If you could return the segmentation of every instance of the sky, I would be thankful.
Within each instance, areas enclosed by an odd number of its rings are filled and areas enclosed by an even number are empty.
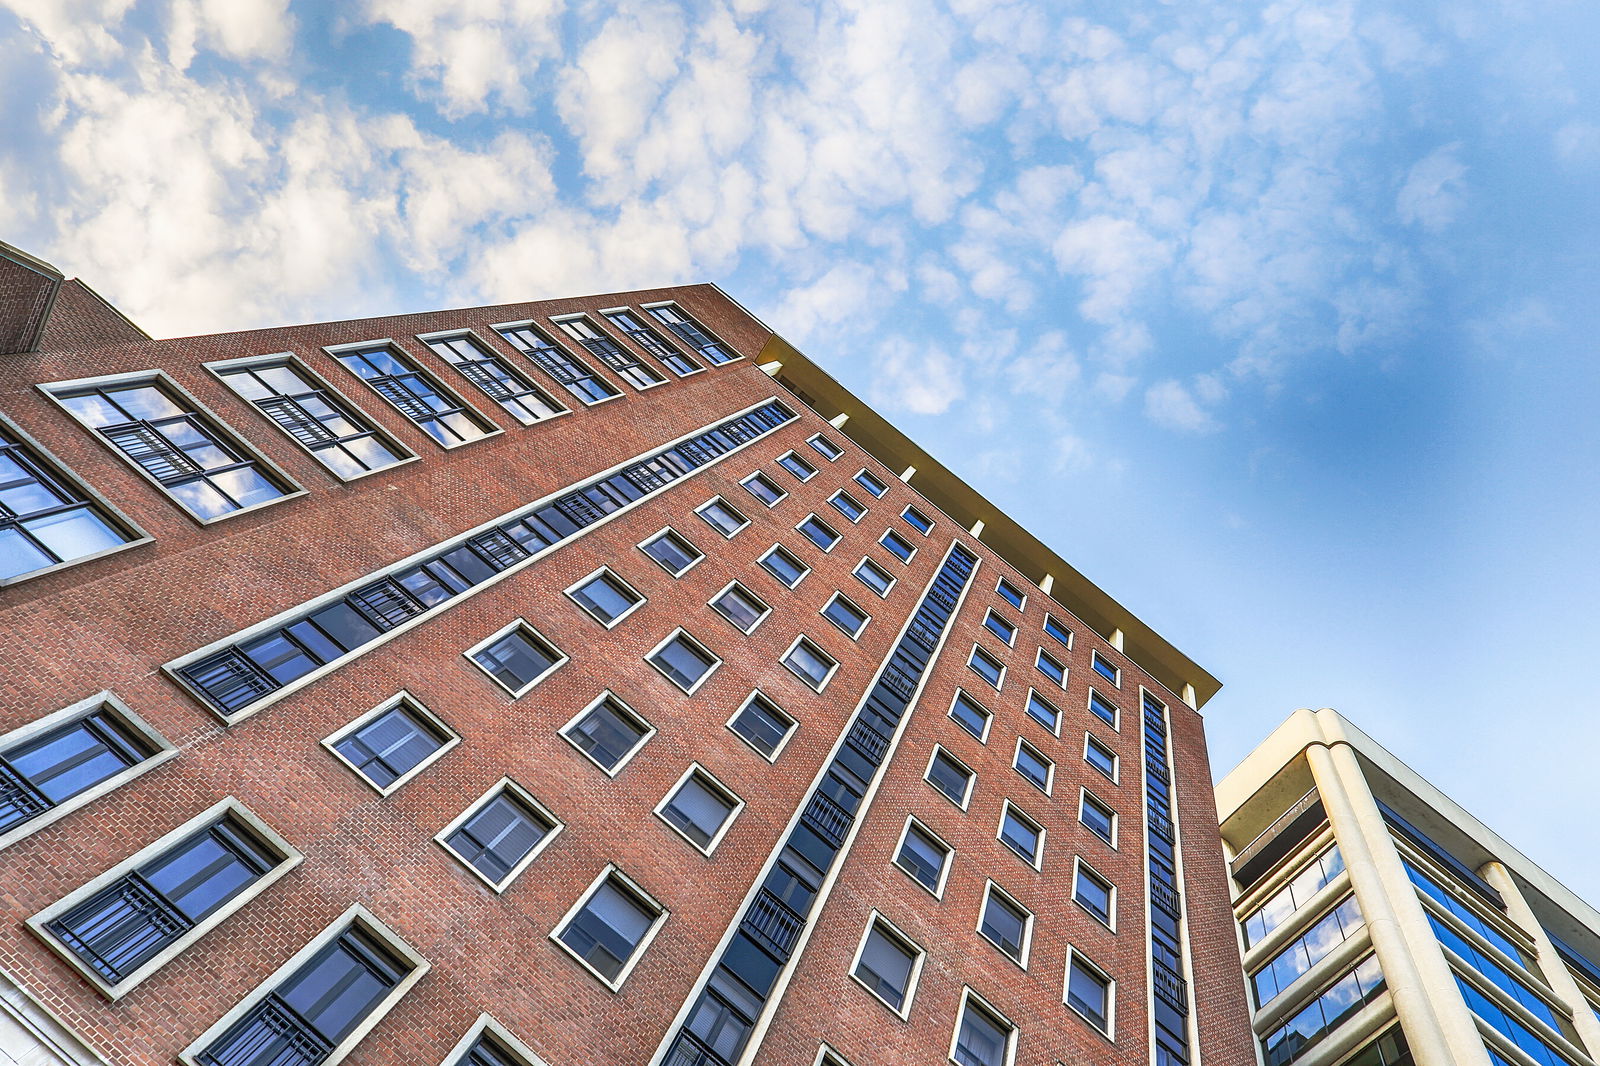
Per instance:
[[[1215,772],[1224,773],[1297,706],[1335,706],[1570,887],[1600,903],[1600,856],[1593,812],[1600,640],[1600,432],[1600,295],[1600,6],[1575,0],[1343,0],[1181,3],[1152,0],[715,0],[604,5],[585,0],[0,0],[0,237],[82,277],[157,337],[714,280],[1218,677],[1226,687],[1205,709]]]

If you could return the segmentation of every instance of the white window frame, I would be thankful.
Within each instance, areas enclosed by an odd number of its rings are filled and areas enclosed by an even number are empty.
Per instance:
[[[781,487],[761,470],[756,470],[738,482],[750,496],[769,509],[774,508],[791,494]],[[769,503],[750,489],[750,483],[758,480],[762,481],[776,491],[778,497]]]
[[[1068,638],[1064,643],[1052,634],[1042,625],[1041,632],[1062,644],[1070,652],[1073,646],[1075,630],[1065,625],[1051,612],[1046,612],[1046,623],[1053,622],[1066,633]]]
[[[820,516],[813,512],[794,526],[794,530],[799,533],[805,541],[825,554],[831,554],[836,547],[842,542],[843,536]],[[806,523],[814,520],[825,529],[833,533],[835,539],[829,546],[823,547],[810,538],[802,529]]]
[[[659,370],[654,362],[643,358],[638,360],[650,373],[659,375],[661,380],[640,386],[624,377],[622,373],[609,365],[584,346],[578,338],[573,337],[560,327],[569,322],[583,321],[600,337],[618,343],[607,331],[586,312],[574,312],[547,316],[549,322],[558,327],[556,331],[571,344],[576,345],[599,364],[599,368],[612,374],[626,386],[636,392],[644,392],[670,383],[674,379]]]
[[[731,356],[722,363],[714,363],[708,358],[703,357],[709,370],[737,361],[742,361],[745,357],[710,329],[698,318],[676,301],[669,300],[639,303],[639,308],[646,313],[655,308],[670,307],[711,339],[712,343],[725,350]],[[652,316],[648,316],[650,323],[662,324]],[[677,345],[682,349],[688,342],[682,342]],[[650,327],[655,330],[655,324]]]
[[[505,428],[448,385],[395,339],[387,337],[377,339],[322,346],[321,350],[331,357],[337,364],[376,396],[404,422],[442,450],[450,451],[486,440],[505,433]],[[458,402],[463,410],[468,411],[487,428],[481,437],[446,445],[437,440],[365,378],[342,362],[340,355],[380,347],[388,349],[443,396]],[[496,408],[509,416],[507,412],[496,403]],[[520,426],[524,425],[519,420],[513,419]],[[492,399],[485,394],[484,399]]]
[[[1101,873],[1081,856],[1074,856],[1072,891],[1072,899],[1083,911],[1113,933],[1117,932],[1117,912],[1118,892],[1117,887],[1112,880]],[[1109,921],[1103,919],[1079,899],[1078,884],[1085,871],[1092,878],[1106,885],[1108,889],[1108,905]]]
[[[1010,1018],[969,986],[964,985],[953,1027],[947,1057],[947,1062],[956,1063],[955,1057],[962,1022],[970,1005],[975,1002],[981,1012],[987,1014],[1007,1030],[1004,1058],[1005,1066],[1014,1066],[1020,1030]]]
[[[1120,754],[1110,745],[1096,737],[1090,732],[1086,731],[1084,745],[1084,761],[1112,783],[1120,785]],[[1089,748],[1096,744],[1111,756],[1112,771],[1109,775],[1088,758]]]
[[[1025,611],[1029,593],[1024,589],[1020,588],[1006,576],[1002,574],[997,576],[996,584],[994,588],[995,594],[1010,606],[1019,611]],[[1011,588],[1018,593],[1022,603],[1014,603],[1000,591],[1002,584]]]
[[[1121,689],[1122,672],[1121,667],[1116,664],[1108,657],[1104,655],[1098,650],[1091,650],[1091,668],[1098,677],[1109,682],[1116,688]],[[1108,679],[1104,673],[1094,667],[1095,662],[1104,664],[1112,669],[1114,677]]]
[[[1114,807],[1085,787],[1080,787],[1080,799],[1078,811],[1078,823],[1096,839],[1106,844],[1113,850],[1118,850],[1118,841],[1120,817]],[[1091,801],[1110,814],[1111,828],[1111,835],[1109,840],[1102,836],[1084,821],[1082,815],[1085,803]]]
[[[836,591],[819,611],[819,615],[826,620],[852,641],[859,641],[861,637],[872,621],[872,615],[841,591]],[[863,620],[859,628],[852,634],[830,616],[826,614],[827,608],[840,599],[863,615]]]
[[[434,841],[450,858],[497,894],[503,894],[556,838],[565,828],[565,824],[525,788],[509,777],[505,775],[472,802],[455,818],[434,836]],[[497,884],[454,850],[448,843],[448,838],[491,800],[508,791],[526,806],[552,823],[552,829],[509,871],[504,880]]]
[[[980,701],[973,697],[963,689],[958,687],[952,697],[946,716],[955,723],[957,728],[962,729],[963,734],[970,737],[974,735],[954,716],[954,708],[963,696],[984,711],[986,715],[981,735],[974,737],[980,744],[987,744],[990,733],[994,720],[994,714]]]
[[[687,695],[693,695],[723,666],[724,660],[681,626],[676,628],[666,637],[644,655],[644,661],[661,676],[681,692]],[[711,658],[711,666],[687,689],[654,662],[653,657],[680,635]]]
[[[647,602],[648,598],[641,592],[618,574],[608,564],[602,566],[568,586],[563,592],[583,614],[599,624],[606,630],[613,629]],[[576,591],[596,580],[607,576],[637,597],[637,601],[608,622],[601,619],[575,597]]]
[[[634,757],[658,732],[657,727],[608,687],[564,723],[557,731],[558,735],[573,747],[575,751],[608,777],[615,778]],[[626,715],[645,728],[644,732],[636,743],[619,760],[615,767],[608,768],[596,760],[592,754],[580,746],[566,732],[601,704],[609,701],[620,707]]]
[[[120,788],[178,755],[178,748],[111,691],[104,690],[16,728],[0,737],[0,750],[10,749],[72,722],[103,707],[108,708],[125,727],[154,751],[152,755],[0,835],[0,851],[8,847]]]
[[[1094,1031],[1111,1040],[1115,1040],[1116,1000],[1116,980],[1101,967],[1096,964],[1081,950],[1069,944],[1063,979],[1062,1002]],[[1106,982],[1106,1027],[1102,1030],[1098,1024],[1069,1002],[1068,989],[1074,960],[1081,962],[1086,969]]]
[[[841,487],[828,497],[827,501],[834,510],[852,524],[859,524],[868,512],[869,508],[858,501]],[[861,513],[853,517],[835,502],[841,497],[853,501],[859,509]]]
[[[548,937],[556,946],[611,992],[619,991],[648,950],[651,944],[670,916],[670,911],[614,863],[608,863],[587,887],[551,930]],[[624,886],[628,892],[658,913],[637,944],[615,978],[607,978],[561,939],[560,933],[567,928],[601,886],[614,875]]]
[[[936,520],[914,505],[908,504],[900,511],[900,516],[906,525],[924,537],[929,536],[936,523]],[[924,531],[908,517],[908,512],[914,512],[926,520],[929,527]]]
[[[731,540],[750,526],[752,520],[746,515],[735,507],[720,494],[715,494],[694,509],[694,513],[708,526],[726,540]],[[711,506],[719,503],[742,521],[730,532],[725,532],[708,518],[705,513]]]
[[[922,778],[938,794],[964,811],[968,810],[975,790],[977,775],[970,765],[956,756],[941,744],[936,743],[931,753]],[[969,774],[963,800],[958,802],[931,782],[931,771],[935,761],[940,754],[964,768]]]
[[[1085,705],[1085,709],[1092,719],[1105,725],[1115,732],[1121,733],[1122,714],[1120,705],[1098,693],[1095,687],[1091,685]],[[1091,708],[1096,696],[1113,710],[1113,720],[1109,723],[1098,713]]]
[[[696,852],[709,857],[714,853],[745,807],[746,802],[699,761],[692,763],[668,790],[652,811],[668,828],[691,846]],[[702,847],[663,815],[663,810],[689,779],[697,776],[714,791],[721,793],[732,805],[727,816],[706,845]]]
[[[200,1066],[197,1055],[222,1036],[268,995],[306,964],[319,952],[353,927],[358,927],[412,968],[363,1020],[323,1059],[322,1066],[333,1066],[344,1059],[429,971],[432,966],[420,953],[360,904],[353,904],[332,923],[256,986],[243,999],[196,1038],[177,1058],[187,1066]]]
[[[1060,689],[1066,690],[1070,674],[1070,668],[1041,647],[1037,652],[1035,662],[1036,669],[1042,677],[1058,685]],[[1050,674],[1042,669],[1041,665],[1046,659],[1060,667],[1062,677],[1059,683]]]
[[[835,1048],[824,1041],[819,1047],[817,1054],[810,1066],[851,1066],[850,1062]]]
[[[986,611],[982,624],[985,632],[996,639],[1000,639],[1007,648],[1014,648],[1016,639],[1018,627],[992,608]],[[1002,637],[987,624],[991,618],[998,620],[1010,630],[1010,639]]]
[[[547,423],[572,412],[572,408],[557,397],[551,389],[509,359],[485,337],[472,328],[458,328],[415,334],[415,339],[422,344],[435,359],[449,365],[479,393],[523,427]],[[432,348],[432,342],[459,338],[464,336],[471,338],[494,357],[512,365],[512,369],[543,395],[556,410],[552,414],[527,423],[486,393],[460,369],[460,365],[445,358]],[[556,390],[571,396],[565,389],[557,385]]]
[[[792,642],[780,658],[780,663],[794,676],[811,691],[820,693],[825,690],[840,668],[840,661],[828,652],[821,644],[802,633]],[[808,644],[832,664],[822,681],[815,685],[788,662],[789,658],[802,642]]]
[[[162,836],[118,864],[26,919],[26,925],[37,937],[111,1002],[119,1000],[302,863],[304,855],[234,797],[230,795]],[[166,945],[163,949],[114,985],[107,982],[47,929],[47,925],[134,870],[167,853],[182,840],[229,814],[242,823],[280,856],[272,868],[213,913]]]
[[[1041,870],[1046,846],[1047,830],[1044,825],[1024,812],[1022,808],[1008,799],[1002,804],[1001,815],[997,825],[995,838],[1007,852],[1035,870]],[[1019,820],[1033,826],[1037,831],[1037,843],[1035,855],[1031,859],[1019,852],[1004,840],[1003,834],[1007,812],[1016,814]]]
[[[868,556],[864,556],[852,571],[852,575],[865,587],[880,599],[886,599],[899,579]],[[865,567],[870,566],[883,574],[887,579],[888,583],[884,590],[880,592],[860,577],[860,571]]]
[[[902,1020],[908,1020],[927,952],[896,925],[883,916],[880,911],[873,909],[870,914],[848,967],[847,975],[870,994],[874,1000]],[[872,931],[881,924],[889,939],[896,941],[913,955],[903,1003],[898,1009],[892,1005],[856,974],[860,961]]]
[[[865,491],[875,499],[881,499],[888,493],[888,483],[863,466],[850,480],[857,484]],[[873,492],[871,488],[860,480],[864,475],[882,486],[882,491]]]
[[[775,543],[772,547],[758,557],[757,562],[768,575],[785,587],[791,589],[797,588],[812,571],[811,567],[783,545]],[[764,565],[764,560],[773,554],[780,551],[787,555],[798,564],[801,569],[801,575],[791,584],[786,584]]]
[[[521,616],[462,653],[469,663],[514,700],[520,699],[552,676],[563,666],[570,662],[570,657]],[[475,656],[514,631],[519,629],[524,630],[555,651],[558,657],[554,664],[533,680],[520,688],[514,690],[502,682],[478,662]]]
[[[980,899],[975,930],[978,936],[1014,964],[1027,971],[1031,956],[1032,937],[1035,926],[1035,914],[990,877],[985,884],[985,889]],[[984,917],[991,894],[997,894],[1024,915],[1022,940],[1019,951],[1020,957],[1012,957],[983,932]]]
[[[462,1066],[468,1053],[481,1037],[488,1034],[516,1059],[520,1060],[521,1066],[548,1066],[545,1060],[540,1057],[489,1014],[482,1013],[442,1061],[440,1066]]]
[[[651,563],[676,580],[681,578],[705,559],[706,555],[681,532],[668,525],[644,538],[636,546]],[[696,557],[682,570],[675,573],[644,550],[647,545],[668,534],[687,545],[696,553]]]
[[[406,689],[401,690],[327,736],[320,743],[338,761],[348,768],[358,779],[382,796],[389,796],[461,743],[461,736]],[[386,787],[379,785],[362,772],[337,749],[336,744],[389,712],[403,705],[407,712],[423,720],[446,739],[442,745]]]
[[[759,688],[755,688],[739,705],[724,725],[743,743],[768,763],[775,763],[785,748],[798,731],[799,723],[797,719]],[[733,724],[754,700],[760,697],[790,723],[788,728],[770,755],[764,753],[734,728]]]
[[[834,442],[830,438],[826,438],[822,432],[818,432],[807,438],[806,442],[818,454],[831,463],[836,461],[844,455],[844,448]],[[835,450],[836,454],[829,456],[816,442],[823,439],[827,445]]]
[[[997,657],[987,651],[978,643],[974,643],[972,650],[966,663],[970,672],[992,686],[998,692],[1002,691],[1008,671],[1008,665]],[[971,662],[981,655],[999,666],[999,676],[997,680],[992,682],[974,667]]]
[[[684,342],[668,329],[664,331],[656,327],[661,324],[646,313],[636,313],[631,306],[622,305],[599,309],[594,313],[620,336],[619,344],[624,343],[638,350],[663,367],[675,378],[682,379],[706,372],[710,363],[701,361],[704,357],[697,353],[691,354]],[[624,313],[635,319],[645,329],[655,334],[664,346],[677,354],[693,365],[694,369],[682,373],[641,344],[635,337],[611,316],[620,313]]]
[[[893,557],[904,565],[910,565],[919,550],[919,546],[913,544],[904,538],[899,536],[895,530],[886,529],[877,542],[881,546]],[[887,547],[884,542],[892,537],[896,537],[910,549],[910,554],[903,559],[896,553]]]
[[[936,898],[942,900],[954,862],[956,852],[953,846],[924,822],[913,815],[908,815],[890,857],[890,864],[924,891]],[[945,857],[938,876],[936,887],[930,889],[898,862],[899,857],[913,826],[945,849]]]
[[[540,373],[539,381],[547,380],[563,392],[582,403],[584,407],[591,407],[622,398],[626,393],[586,360],[578,356],[567,343],[571,339],[561,330],[550,330],[535,319],[522,319],[514,321],[489,324],[487,328],[494,332],[503,344],[522,359],[533,364]],[[590,400],[573,394],[528,355],[507,339],[502,332],[524,328],[530,329],[574,364],[614,390],[613,394],[597,400]]]
[[[1020,757],[1021,750],[1025,747],[1035,754],[1042,761],[1047,765],[1046,783],[1041,790],[1044,795],[1049,796],[1053,794],[1053,785],[1056,768],[1056,763],[1023,737],[1019,736],[1014,753],[1012,767],[1024,780],[1028,780],[1031,787],[1040,788],[1033,781],[1016,768]]]
[[[808,482],[812,478],[817,476],[818,471],[816,467],[793,450],[781,454],[776,461],[790,476],[794,476],[802,483]],[[782,464],[783,459],[793,457],[812,471],[809,475],[802,477]]]
[[[1056,702],[1047,698],[1035,688],[1030,685],[1028,699],[1024,704],[1023,712],[1028,721],[1040,728],[1044,729],[1051,735],[1059,737],[1064,714]],[[1052,727],[1042,722],[1027,709],[1035,698],[1055,711],[1055,725]]]
[[[748,636],[772,615],[773,607],[738,580],[733,580],[724,586],[707,601],[707,607],[714,614],[742,634]],[[761,608],[756,620],[745,630],[715,606],[720,599],[734,588],[738,588],[741,592]]]

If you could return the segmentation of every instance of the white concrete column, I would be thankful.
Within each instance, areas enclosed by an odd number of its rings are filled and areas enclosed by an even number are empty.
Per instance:
[[[985,527],[984,521],[980,519],[975,521],[970,530],[971,535],[975,537],[980,537]]]
[[[1112,647],[1119,651],[1124,651],[1125,635],[1121,628],[1114,628],[1108,638],[1108,641]]]
[[[1192,709],[1197,709],[1197,693],[1193,684],[1189,683],[1184,683],[1182,687],[1181,697],[1185,704]]]
[[[907,466],[904,471],[903,470],[899,476],[903,482],[909,482],[916,472],[916,466]]]
[[[781,372],[783,365],[781,361],[771,361],[771,362],[760,364],[760,368],[770,377],[775,377]]]
[[[1053,587],[1054,579],[1054,575],[1046,573],[1038,584],[1043,594],[1050,595]]]
[[[849,418],[848,414],[842,412],[829,420],[829,424],[837,429],[843,427]]]

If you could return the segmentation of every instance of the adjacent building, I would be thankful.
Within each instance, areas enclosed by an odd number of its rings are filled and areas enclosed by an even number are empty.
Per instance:
[[[1133,1064],[1247,1066],[1256,1059],[1200,715],[1217,681],[721,292],[705,285],[164,340],[151,339],[81,282],[0,245],[0,1062],[212,1066],[414,1063],[445,1066],[813,1066]]]
[[[1335,711],[1298,710],[1216,786],[1257,1039],[1265,1066],[1589,1066],[1600,1053],[1600,914]]]

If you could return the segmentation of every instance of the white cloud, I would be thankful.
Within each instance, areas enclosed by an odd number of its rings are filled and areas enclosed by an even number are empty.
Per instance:
[[[1442,146],[1416,162],[1410,169],[1396,197],[1396,209],[1401,222],[1437,232],[1445,228],[1456,218],[1465,204],[1467,196],[1464,181],[1467,170],[1457,157],[1462,145],[1458,142]]]
[[[944,414],[965,391],[958,363],[941,349],[902,338],[895,338],[880,346],[874,361],[876,374],[870,390],[872,401],[888,409],[926,415]]]
[[[136,0],[0,0],[0,7],[12,10],[57,58],[72,65],[102,61],[117,55],[123,46],[120,29]]]
[[[289,12],[289,0],[172,0],[167,31],[169,60],[180,69],[189,67],[198,51],[203,48],[234,58],[242,59],[282,57],[288,52],[296,24]]]
[[[1220,423],[1204,408],[1196,397],[1195,391],[1212,391],[1210,387],[1202,386],[1194,391],[1174,379],[1165,379],[1150,386],[1145,392],[1145,412],[1148,418],[1167,429],[1193,434],[1211,433],[1220,428]]]
[[[410,35],[412,51],[411,83],[416,90],[436,97],[446,115],[457,117],[486,110],[492,101],[513,112],[526,108],[530,102],[529,83],[537,84],[541,64],[559,51],[557,31],[565,5],[563,0],[366,0],[364,16],[373,23],[386,23]],[[214,4],[232,4],[238,0],[206,0]]]

